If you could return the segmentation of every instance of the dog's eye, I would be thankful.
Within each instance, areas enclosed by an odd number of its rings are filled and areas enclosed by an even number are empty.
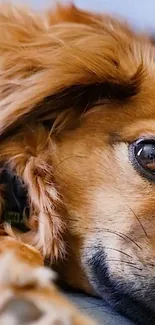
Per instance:
[[[155,180],[155,140],[139,140],[129,146],[129,155],[131,159],[131,161],[136,169],[145,177],[151,178],[151,179]]]

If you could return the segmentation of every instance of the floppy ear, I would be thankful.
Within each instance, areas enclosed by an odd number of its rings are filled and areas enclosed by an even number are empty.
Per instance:
[[[88,103],[94,102],[100,98],[105,97],[120,99],[132,96],[138,91],[141,80],[142,67],[134,55],[134,49],[130,46],[133,41],[126,28],[118,30],[116,36],[116,31],[107,20],[101,22],[100,16],[95,16],[96,24],[91,25],[92,18],[93,16],[79,11],[73,6],[68,9],[59,7],[57,11],[52,15],[57,23],[51,25],[49,19],[46,14],[41,17],[38,15],[21,9],[17,9],[10,5],[0,9],[0,32],[1,36],[0,43],[0,135],[5,136],[8,131],[26,122],[28,118],[35,119],[55,119],[60,112],[72,107],[85,109]],[[70,22],[73,20],[78,22],[78,27],[76,22]],[[59,10],[59,20],[57,15]],[[67,19],[70,23],[65,23]]]

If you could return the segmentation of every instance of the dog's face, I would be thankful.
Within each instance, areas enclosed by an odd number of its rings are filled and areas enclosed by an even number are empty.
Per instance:
[[[66,134],[57,145],[56,154],[60,159],[54,164],[56,171],[55,176],[64,198],[68,213],[67,224],[67,244],[69,248],[69,261],[61,266],[62,275],[71,285],[97,294],[107,300],[120,311],[131,317],[138,322],[148,324],[148,309],[154,311],[154,292],[155,284],[154,279],[155,257],[155,212],[154,193],[155,189],[154,180],[155,127],[153,102],[154,84],[143,98],[142,91],[128,103],[108,103],[88,112],[82,120],[79,127]],[[140,302],[135,305],[135,301]]]
[[[129,29],[107,17],[92,16],[78,11],[73,7],[67,10],[61,9],[54,15],[49,15],[49,20],[41,24],[37,17],[27,32],[22,19],[14,25],[5,23],[7,33],[1,52],[2,57],[1,106],[2,115],[0,129],[3,136],[1,146],[3,160],[14,161],[19,174],[29,177],[28,168],[24,171],[25,165],[29,162],[28,155],[39,155],[39,162],[44,159],[48,160],[56,186],[61,196],[65,212],[59,215],[66,225],[65,232],[62,236],[66,244],[67,258],[62,261],[58,260],[57,268],[65,280],[74,287],[96,294],[106,299],[119,310],[142,324],[153,324],[155,319],[155,309],[154,305],[155,295],[155,49],[146,38],[134,35]],[[53,220],[52,227],[57,227],[58,218]],[[39,122],[41,126],[42,136],[37,131]],[[22,159],[23,168],[18,168]],[[27,121],[30,116],[31,128]],[[46,145],[50,137],[50,147]],[[13,133],[7,133],[10,127]],[[44,146],[39,145],[44,139]],[[36,181],[36,171],[34,181],[39,185]],[[51,227],[51,234],[55,233]],[[35,146],[39,149],[34,151]]]

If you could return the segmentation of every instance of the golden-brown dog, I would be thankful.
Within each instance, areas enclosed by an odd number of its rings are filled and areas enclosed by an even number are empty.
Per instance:
[[[71,324],[75,325],[90,324],[92,322],[80,314],[59,294],[50,280],[53,275],[49,270],[43,267],[43,260],[49,262],[63,280],[73,287],[104,298],[116,309],[140,324],[155,325],[155,161],[155,49],[147,37],[135,34],[129,27],[107,16],[88,13],[78,10],[72,5],[65,7],[58,6],[56,10],[39,15],[22,9],[16,9],[10,5],[0,7],[0,152],[1,174],[15,175],[17,183],[22,182],[27,200],[23,215],[28,230],[23,233],[9,225],[4,218],[7,204],[6,186],[5,177],[1,177],[1,229],[0,248],[1,252],[0,267],[0,288],[1,292],[0,305],[0,324],[25,324],[24,322],[36,324]],[[17,307],[20,299],[20,308],[28,311],[21,315]],[[29,212],[26,216],[26,207]]]

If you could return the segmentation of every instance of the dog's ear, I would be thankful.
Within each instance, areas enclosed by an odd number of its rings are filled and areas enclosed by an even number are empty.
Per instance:
[[[112,99],[123,100],[132,96],[138,92],[142,79],[142,70],[141,60],[137,60],[132,44],[134,44],[136,37],[129,35],[126,31],[126,27],[117,30],[109,23],[100,20],[94,25],[85,24],[85,19],[81,20],[81,10],[78,17],[78,10],[73,7],[70,11],[68,23],[64,21],[51,25],[46,15],[40,16],[27,11],[15,9],[10,7],[1,8],[0,15],[0,110],[1,115],[0,124],[0,135],[6,135],[9,130],[13,129],[22,123],[25,123],[28,118],[49,119],[47,118],[56,119],[60,113],[70,109],[76,109],[84,110],[98,100],[107,97]],[[76,23],[70,21],[73,14],[73,21],[78,20],[78,29]],[[60,13],[65,15],[67,11],[63,8]],[[53,16],[57,17],[56,11]]]

